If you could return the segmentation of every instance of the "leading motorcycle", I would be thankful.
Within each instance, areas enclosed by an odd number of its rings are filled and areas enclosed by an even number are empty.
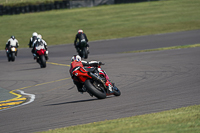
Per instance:
[[[10,47],[6,49],[7,56],[8,60],[8,62],[13,61],[15,61],[15,57],[17,50],[18,49],[14,46],[8,46]]]
[[[83,88],[92,96],[94,96],[98,98],[99,99],[103,99],[110,95],[120,96],[121,94],[120,90],[116,87],[114,83],[111,82],[108,76],[105,71],[101,69],[101,65],[105,65],[103,63],[95,67],[76,67],[71,73],[73,79],[83,84]]]

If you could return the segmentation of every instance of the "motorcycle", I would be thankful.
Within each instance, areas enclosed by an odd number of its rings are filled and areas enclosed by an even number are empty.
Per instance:
[[[81,43],[79,44],[78,53],[81,58],[87,59],[88,57],[89,52],[88,51],[87,43]]]
[[[48,53],[47,49],[46,51],[44,45],[40,45],[36,47],[35,46],[36,53],[35,58],[38,63],[39,63],[41,68],[45,68],[46,66],[46,62]]]
[[[111,83],[111,82],[108,76],[105,71],[101,69],[101,65],[105,65],[103,64],[104,63],[100,64],[96,67],[87,67],[81,68],[83,67],[78,67],[73,70],[71,74],[72,74],[72,78],[77,81],[83,84],[83,88],[92,96],[94,96],[99,99],[103,99],[111,95],[120,96],[121,94],[120,90],[116,87],[114,83]]]
[[[13,61],[15,61],[15,57],[17,50],[18,49],[14,46],[10,46],[8,47],[10,48],[6,49],[8,60],[8,62]]]

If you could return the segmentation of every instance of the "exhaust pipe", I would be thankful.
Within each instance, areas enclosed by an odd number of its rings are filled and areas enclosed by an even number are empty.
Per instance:
[[[102,83],[105,89],[107,88],[104,82],[101,78],[101,77],[98,76],[90,72],[88,72],[88,75],[92,77],[93,79],[98,81]]]

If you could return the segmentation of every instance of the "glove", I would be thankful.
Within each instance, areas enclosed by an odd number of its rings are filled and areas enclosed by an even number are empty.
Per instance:
[[[102,65],[102,62],[97,63],[100,65]]]
[[[99,65],[105,65],[105,63],[102,63],[100,60]]]

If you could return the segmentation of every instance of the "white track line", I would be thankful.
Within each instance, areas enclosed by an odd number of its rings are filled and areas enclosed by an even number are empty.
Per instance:
[[[1,111],[2,111],[15,108],[21,106],[28,104],[29,104],[35,100],[35,95],[33,94],[28,94],[23,92],[25,91],[20,90],[16,90],[19,91],[22,95],[26,95],[30,97],[30,100],[29,101],[19,105],[12,107],[0,110]]]

